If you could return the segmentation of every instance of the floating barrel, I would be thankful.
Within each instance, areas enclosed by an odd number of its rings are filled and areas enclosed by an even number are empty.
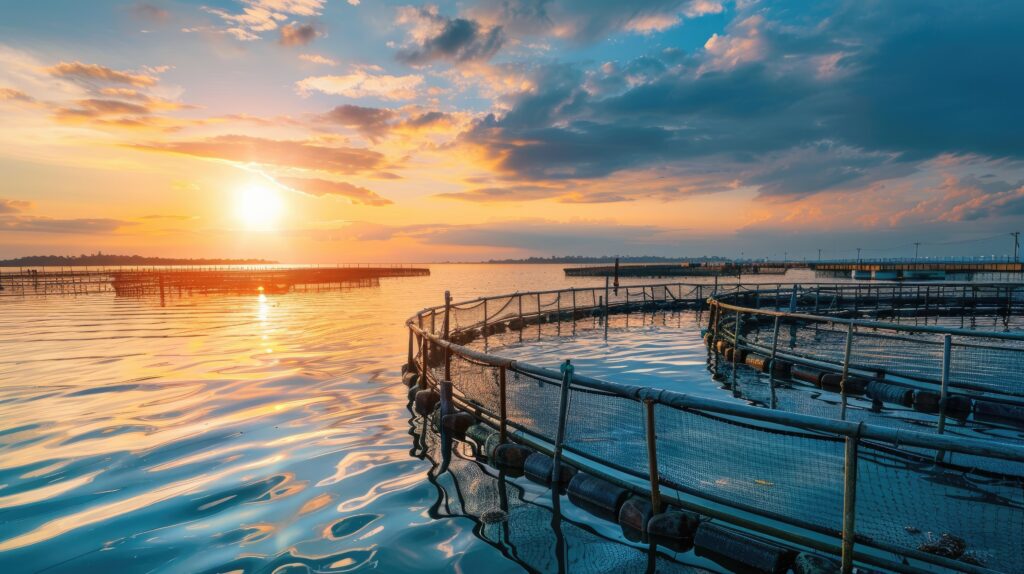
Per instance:
[[[686,511],[671,510],[652,516],[647,525],[648,536],[650,541],[663,545],[677,551],[687,551],[692,544],[694,535],[700,523],[700,516],[695,513]]]
[[[499,322],[488,325],[487,331],[489,335],[504,333],[506,329],[506,324],[502,322]]]
[[[970,397],[959,395],[948,395],[947,398],[946,410],[947,414],[956,418],[964,418],[969,414],[972,408],[972,401]]]
[[[1024,406],[1014,405],[978,399],[974,401],[974,411],[976,419],[981,420],[1009,423],[1019,425],[1024,425]]]
[[[647,525],[653,515],[652,505],[649,499],[635,496],[632,496],[623,503],[618,514],[618,523],[622,529],[624,537],[632,541],[640,541],[644,539],[647,531]]]
[[[471,439],[483,449],[490,437],[499,433],[491,427],[482,423],[477,423],[466,429],[464,434],[466,438]]]
[[[821,389],[838,393],[842,393],[843,378],[841,374],[833,373],[827,373],[821,377]],[[852,377],[848,377],[846,381],[846,391],[848,395],[860,395],[865,392],[867,384],[867,380]]]
[[[732,362],[735,350],[733,347],[726,347],[725,351],[723,355],[724,357],[727,362]]]
[[[731,357],[728,359],[737,363],[743,363],[748,352],[745,349],[738,348],[734,349]]]
[[[508,325],[508,329],[517,331],[522,329],[524,325],[524,320],[520,318],[516,318],[509,321]]]
[[[496,432],[487,438],[483,444],[482,452],[489,460],[493,461],[495,456],[495,451],[500,444],[502,444],[500,438],[500,433]]]
[[[777,377],[790,377],[793,364],[785,360],[775,359],[772,363],[771,367],[773,375]]]
[[[436,391],[430,390],[419,390],[415,396],[415,412],[421,415],[428,415],[433,411],[440,401],[440,396]]]
[[[938,413],[939,409],[940,397],[939,393],[928,391],[918,390],[914,392],[913,407],[915,411],[927,413]]]
[[[522,472],[526,460],[534,451],[526,446],[513,443],[506,443],[498,446],[494,449],[493,454],[492,461],[497,468],[513,472]]]
[[[553,459],[544,453],[534,452],[525,461],[523,469],[526,477],[532,481],[546,486],[550,486],[553,467]],[[561,487],[565,487],[571,480],[576,471],[571,467],[567,465],[563,462],[560,466],[560,479],[559,483]]]
[[[408,399],[410,402],[414,402],[417,394],[418,393],[423,390],[417,386],[415,386],[408,389]]]
[[[569,484],[568,491],[569,500],[575,505],[598,517],[613,522],[617,522],[619,510],[629,494],[627,490],[604,480],[578,471]]]
[[[879,401],[908,407],[913,404],[914,394],[912,389],[896,385],[874,381],[870,381],[867,386],[867,393],[870,398]]]
[[[403,376],[411,370],[409,363],[405,363],[401,365],[401,372]]]
[[[763,373],[768,372],[768,368],[770,363],[770,358],[754,353],[750,353],[744,358],[744,362],[749,366]]]
[[[814,554],[801,552],[794,560],[792,567],[795,574],[835,574],[841,571],[841,564],[834,559]]]
[[[790,549],[751,537],[731,529],[725,528],[712,523],[705,522],[700,525],[694,539],[694,545],[697,555],[707,557],[731,570],[750,570],[772,574],[786,572],[795,557],[795,551]]]
[[[419,378],[418,373],[414,372],[409,372],[403,375],[403,383],[408,387],[413,387],[417,385]]]
[[[719,354],[723,354],[728,346],[728,344],[724,339],[719,339],[716,343],[716,350]]]
[[[791,369],[791,378],[813,384],[816,386],[821,386],[821,379],[826,373],[822,370],[802,365],[794,365]]]
[[[477,422],[475,417],[471,414],[467,412],[456,412],[444,416],[442,420],[442,425],[447,429],[455,433],[457,436],[464,437],[467,430]]]

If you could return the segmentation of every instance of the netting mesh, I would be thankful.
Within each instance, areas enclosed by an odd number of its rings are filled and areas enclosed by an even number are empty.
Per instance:
[[[856,532],[870,542],[896,548],[914,550],[947,534],[965,541],[968,555],[989,567],[1003,572],[1020,572],[1022,567],[1020,560],[1024,553],[1024,480],[1020,477],[1000,477],[961,468],[949,468],[933,464],[934,451],[919,457],[862,442],[860,446],[857,495]]]
[[[828,436],[777,423],[749,422],[733,417],[660,405],[655,406],[659,470],[665,486],[805,528],[838,536],[842,523],[844,436]],[[891,550],[915,550],[946,534],[965,540],[969,559],[998,570],[1020,571],[1019,558],[1024,552],[1024,461],[1005,461],[968,452],[948,453],[938,465],[934,449],[860,442],[857,518],[858,541]],[[781,355],[832,365],[837,372],[844,362],[849,326],[839,318],[883,318],[904,324],[949,325],[954,315],[963,327],[963,313],[997,314],[991,325],[1010,329],[1013,313],[1022,307],[1020,292],[1009,287],[887,286],[752,289],[736,286],[719,288],[718,296],[738,305],[834,316],[819,318],[768,315],[713,307],[707,325],[717,338],[768,354],[774,346]],[[643,404],[634,399],[580,387],[569,391],[564,446],[596,463],[609,463],[644,478],[647,466]],[[943,375],[943,334],[920,329],[904,330],[858,323],[850,340],[849,367],[862,375],[884,376],[917,383],[940,383]],[[604,289],[521,294],[451,306],[450,315],[452,333],[522,318],[536,325],[536,336],[561,335],[567,311],[583,311],[600,306],[606,298]],[[1024,397],[1024,341],[959,333],[952,337],[949,378],[950,390]],[[506,372],[508,423],[553,443],[558,428],[560,381],[510,369]],[[735,397],[772,408],[835,419],[840,413],[839,396],[806,402],[782,391],[770,375],[735,365],[712,352],[708,357],[713,373]],[[500,409],[499,368],[455,353],[451,359],[451,378],[458,397],[496,416]],[[534,508],[509,515],[509,525],[522,521],[515,529],[484,525],[484,536],[501,535],[510,552],[542,571],[559,567],[545,535],[531,534],[526,524],[538,518]],[[708,294],[694,286],[628,286],[607,291],[609,305],[623,309],[676,301],[695,301]],[[907,409],[907,418],[894,418],[873,410],[871,400],[850,396],[845,416],[848,421],[935,433],[937,417]],[[416,364],[422,364],[424,347],[432,380],[444,378],[444,349],[418,338],[413,340]],[[443,314],[433,310],[416,317],[416,324],[432,334],[443,332]],[[979,429],[950,421],[945,432],[975,438]],[[625,315],[607,318],[617,325],[636,325]],[[517,334],[499,332],[490,336],[522,337],[522,324]],[[991,318],[977,319],[972,325],[982,325]],[[465,511],[483,510],[489,503]],[[1012,440],[1002,433],[996,440]]]
[[[655,411],[659,472],[666,483],[694,493],[699,493],[718,501],[769,516],[778,516],[816,526],[821,530],[835,533],[840,530],[842,513],[842,484],[843,444],[838,438],[816,436],[793,429],[774,430],[721,417],[656,405]]]

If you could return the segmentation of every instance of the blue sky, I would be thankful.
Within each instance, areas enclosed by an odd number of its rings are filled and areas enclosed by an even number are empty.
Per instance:
[[[1012,246],[1007,235],[1024,224],[1024,116],[1019,103],[1024,87],[1024,50],[1018,38],[1024,15],[1022,2],[778,2],[695,0],[484,0],[428,3],[342,0],[64,1],[7,4],[0,28],[0,117],[8,127],[0,142],[0,164],[9,175],[0,186],[0,255],[96,248],[159,254],[181,250],[212,255],[270,255],[283,259],[466,259],[567,253],[782,256],[850,255],[858,246],[878,256],[904,256],[919,240],[932,255],[1006,254]],[[237,218],[233,204],[269,195],[238,190],[267,187],[281,216],[257,228]]]

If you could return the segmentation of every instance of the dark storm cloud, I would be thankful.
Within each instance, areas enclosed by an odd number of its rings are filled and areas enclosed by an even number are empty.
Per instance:
[[[983,7],[943,2],[940,9],[928,2],[833,4],[827,18],[780,22],[773,10],[786,15],[789,10],[774,4],[750,14],[738,14],[723,36],[714,39],[703,52],[686,57],[654,55],[621,64],[612,63],[586,73],[572,65],[539,66],[532,82],[535,88],[514,97],[505,116],[490,116],[478,122],[462,139],[487,151],[507,176],[529,181],[604,177],[623,170],[669,164],[720,172],[720,177],[760,188],[764,195],[799,196],[834,189],[847,189],[913,173],[923,162],[944,154],[1024,160],[1024,117],[1018,106],[1024,83],[1024,44],[1017,40],[1016,24],[1024,20],[1024,3],[994,2]]]
[[[476,21],[463,18],[448,19],[437,14],[435,9],[421,8],[414,12],[406,12],[402,19],[406,22],[433,29],[433,33],[420,42],[397,51],[396,58],[401,62],[415,66],[419,66],[442,60],[457,63],[488,60],[504,45],[505,39],[501,25],[485,29]]]

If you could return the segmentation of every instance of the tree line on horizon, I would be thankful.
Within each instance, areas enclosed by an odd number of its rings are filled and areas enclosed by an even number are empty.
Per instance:
[[[216,265],[239,264],[276,264],[277,261],[262,259],[200,258],[177,258],[151,257],[136,255],[122,255],[104,254],[99,252],[95,254],[82,254],[77,256],[39,255],[0,260],[0,266],[12,267],[37,266],[118,266],[163,265]]]

